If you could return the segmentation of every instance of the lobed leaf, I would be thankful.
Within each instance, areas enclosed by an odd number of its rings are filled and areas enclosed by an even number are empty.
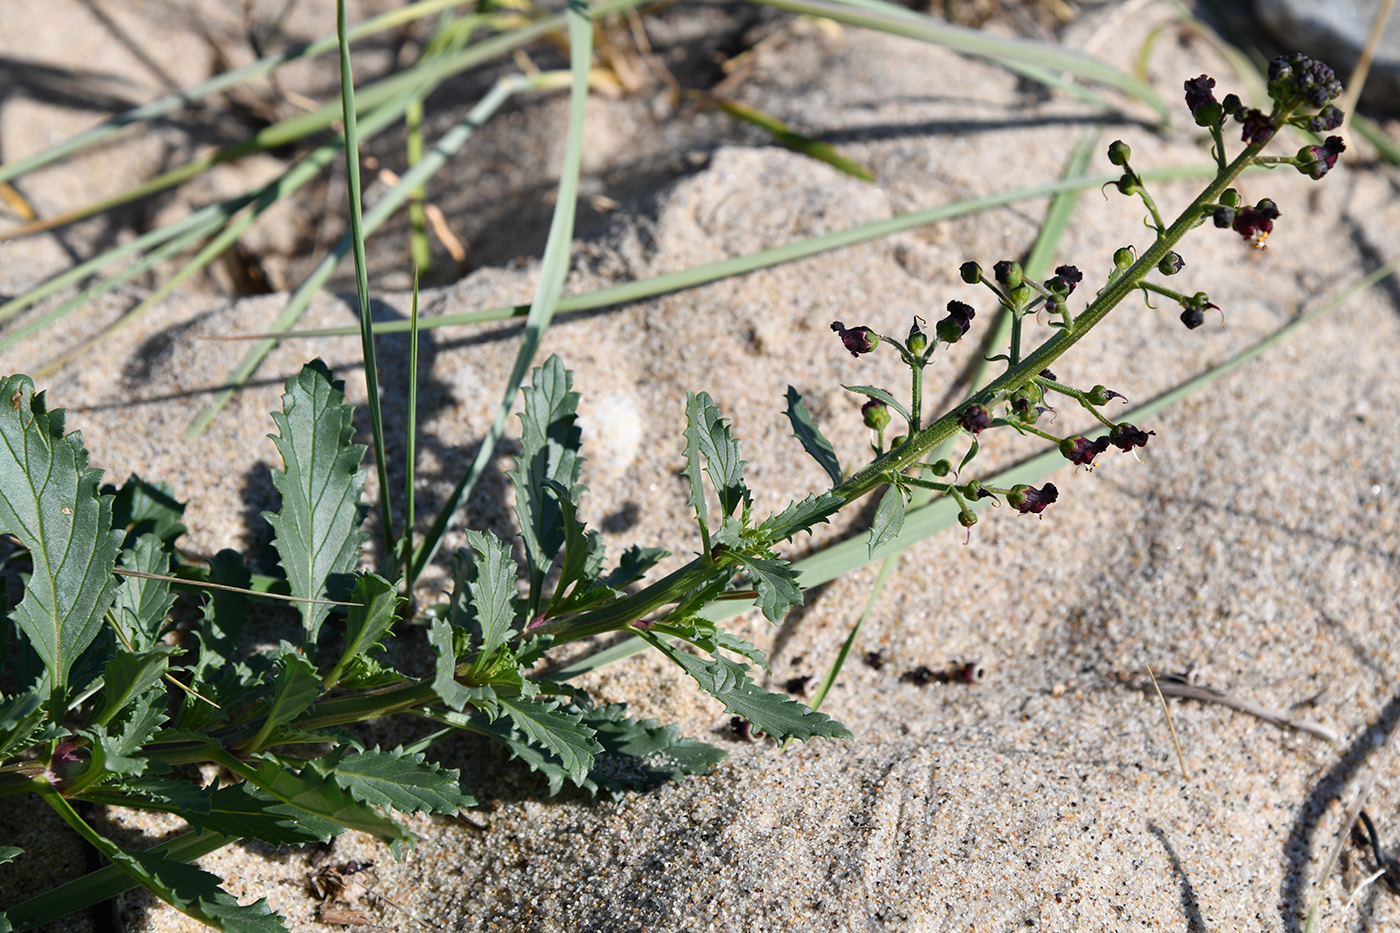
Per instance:
[[[422,754],[407,755],[401,747],[392,752],[384,752],[377,749],[351,754],[335,763],[329,774],[333,780],[362,802],[411,814],[426,812],[442,814],[455,814],[459,808],[475,806],[478,801],[461,791],[458,771],[444,769],[435,764],[424,762]]]
[[[0,866],[13,860],[23,853],[24,850],[14,846],[4,845],[0,845]]]
[[[215,793],[193,782],[155,775],[125,778],[120,784],[107,785],[83,791],[82,800],[103,805],[169,812],[184,816],[191,813],[209,814]]]
[[[393,626],[398,608],[403,601],[397,594],[396,587],[380,576],[373,574],[364,574],[357,577],[350,601],[356,604],[347,611],[346,626],[346,645],[340,659],[325,679],[325,689],[329,689],[341,681],[345,672],[357,661],[367,662],[358,669],[363,677],[371,664],[375,670],[379,668],[368,656],[370,652],[382,647],[381,641]]]
[[[198,659],[193,669],[194,681],[198,683],[205,681],[208,673],[224,667],[232,658],[246,618],[247,597],[242,593],[223,589],[210,590],[203,611],[203,618],[198,634],[200,648]],[[251,574],[244,565],[241,555],[231,549],[223,549],[216,554],[209,567],[209,582],[239,589],[247,589],[251,581]]]
[[[278,666],[271,699],[259,732],[246,746],[254,751],[265,746],[275,730],[293,721],[313,704],[321,692],[321,680],[312,664],[284,642],[277,660]]]
[[[667,781],[678,781],[687,776],[707,773],[728,755],[723,750],[680,734],[676,725],[660,725],[653,719],[640,720],[627,717],[625,704],[611,704],[582,711],[582,722],[594,731],[603,751],[598,754],[584,786],[594,792],[602,790],[617,798],[623,790],[645,790]]]
[[[887,488],[878,505],[871,526],[868,550],[871,555],[879,547],[895,539],[902,529],[906,510],[906,503],[904,492],[897,485],[892,483]]]
[[[247,782],[227,786],[213,792],[203,810],[182,810],[179,815],[196,829],[214,832],[235,838],[254,838],[277,847],[327,841],[345,831],[345,826],[280,800]]]
[[[557,701],[533,701],[520,698],[501,696],[498,700],[512,722],[532,745],[542,746],[558,758],[570,780],[577,785],[582,785],[596,755],[602,749],[594,739],[592,730],[580,724],[580,715],[557,709]]]
[[[389,844],[396,855],[400,854],[403,842],[412,842],[415,837],[407,829],[382,816],[309,766],[298,773],[269,758],[261,758],[256,773],[248,774],[244,768],[244,776],[256,786],[273,797],[313,816],[372,835]]]
[[[280,433],[271,436],[285,466],[272,474],[273,483],[283,499],[278,513],[263,513],[275,531],[274,543],[293,596],[309,599],[338,599],[348,587],[366,535],[359,528],[367,511],[361,500],[365,480],[360,467],[366,447],[353,443],[352,407],[344,403],[343,382],[333,381],[327,365],[317,358],[286,382],[281,411],[271,415]],[[330,607],[323,603],[305,602],[297,604],[303,618],[305,650],[313,648]]]
[[[130,651],[142,652],[152,647],[159,638],[170,608],[176,602],[168,581],[136,576],[124,576],[118,586],[112,610],[114,629],[122,644]],[[169,575],[170,555],[156,534],[148,533],[135,538],[133,544],[122,552],[119,563],[122,568],[148,574]]]
[[[722,517],[731,516],[740,505],[748,506],[751,494],[743,482],[743,469],[747,462],[740,458],[737,441],[730,432],[728,421],[723,418],[707,392],[688,396],[687,459],[694,462],[697,453],[705,457],[705,471],[717,493]]]
[[[471,691],[455,679],[456,653],[452,627],[448,621],[439,616],[432,619],[429,634],[429,642],[435,653],[435,674],[431,685],[434,692],[449,708],[460,712],[471,700]]]
[[[829,492],[818,495],[810,494],[800,502],[792,502],[781,512],[770,516],[757,528],[760,538],[771,544],[781,531],[788,538],[792,538],[801,530],[809,530],[818,523],[824,523],[844,505],[846,500],[838,495]]]
[[[556,355],[551,355],[545,363],[534,370],[531,385],[520,390],[523,400],[521,445],[522,451],[510,476],[516,493],[515,508],[526,558],[529,587],[529,608],[531,616],[538,610],[545,580],[565,540],[564,517],[557,498],[546,492],[545,483],[552,480],[567,490],[567,499],[574,502],[584,489],[578,483],[582,462],[578,454],[582,433],[575,423],[579,394],[572,390],[573,375]]]
[[[491,665],[498,650],[511,635],[515,614],[516,582],[519,570],[506,545],[493,534],[469,529],[466,534],[467,543],[477,556],[472,561],[471,578],[467,584],[472,612],[472,634],[478,653],[473,668],[473,674],[481,674]]]
[[[117,850],[122,854],[113,857],[114,864],[138,867],[143,885],[182,913],[225,933],[287,933],[280,917],[271,911],[264,897],[249,905],[240,905],[235,898],[220,887],[222,879],[193,865],[173,860],[151,852]]]
[[[103,491],[113,493],[113,526],[124,531],[126,535],[126,546],[130,547],[139,537],[151,533],[167,548],[188,530],[181,520],[186,504],[176,499],[172,487],[166,483],[150,483],[134,473],[118,488],[105,486]]]
[[[44,394],[35,394],[33,381],[19,374],[0,381],[0,533],[14,534],[30,553],[33,565],[23,599],[11,616],[48,671],[51,695],[61,701],[72,665],[95,638],[117,589],[111,573],[123,535],[111,529],[111,498],[97,495],[101,471],[87,468],[88,457],[80,432],[64,435],[64,412],[47,410]]]
[[[801,396],[794,387],[788,386],[786,394],[787,408],[786,412],[793,429],[793,436],[797,438],[809,455],[813,457],[826,473],[834,485],[838,485],[843,481],[844,475],[832,445],[816,425]]]
[[[690,654],[651,632],[641,629],[638,634],[678,665],[698,683],[702,689],[720,701],[727,711],[748,720],[757,729],[778,739],[795,738],[805,741],[815,736],[842,738],[852,736],[848,729],[824,714],[813,710],[789,697],[765,691],[749,678],[747,666],[723,656],[703,658]]]
[[[742,564],[758,592],[758,604],[765,617],[771,622],[779,622],[790,608],[803,604],[802,591],[797,582],[798,574],[786,560],[754,557],[733,551],[730,556]]]
[[[4,762],[10,755],[28,746],[38,730],[44,717],[40,693],[32,691],[0,699],[0,762]]]
[[[648,570],[654,566],[662,559],[669,556],[670,552],[660,548],[632,545],[624,551],[619,560],[618,566],[598,580],[600,584],[615,589],[620,589],[642,578]]]
[[[149,650],[140,652],[118,651],[108,664],[104,673],[101,708],[92,719],[91,723],[104,725],[109,722],[131,702],[145,693],[160,680],[168,668],[171,656],[176,650],[173,646],[161,645]]]

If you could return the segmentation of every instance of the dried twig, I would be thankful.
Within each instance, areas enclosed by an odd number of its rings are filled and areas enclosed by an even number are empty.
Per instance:
[[[1192,684],[1179,675],[1164,675],[1159,679],[1155,679],[1157,689],[1166,696],[1216,703],[1261,719],[1280,727],[1292,729],[1310,734],[1332,743],[1339,742],[1339,735],[1330,728],[1308,720],[1291,717],[1285,713],[1244,700],[1207,686]],[[1142,689],[1147,692],[1150,684],[1142,683]]]

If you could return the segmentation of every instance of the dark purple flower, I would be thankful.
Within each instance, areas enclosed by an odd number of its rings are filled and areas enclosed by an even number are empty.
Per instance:
[[[1337,129],[1342,123],[1344,116],[1343,112],[1334,105],[1329,104],[1307,122],[1307,129],[1315,133],[1322,133]]]
[[[806,696],[808,685],[815,679],[814,675],[800,675],[789,679],[783,684],[783,688],[786,692],[796,694],[802,696]]]
[[[958,424],[965,430],[976,435],[990,426],[992,418],[990,412],[981,405],[971,405],[958,417]]]
[[[1042,370],[1039,374],[1040,377],[1052,382],[1058,382],[1058,380],[1054,373],[1047,368]]]
[[[1261,248],[1264,241],[1272,231],[1274,221],[1280,213],[1275,202],[1268,198],[1260,200],[1254,207],[1245,207],[1238,210],[1232,226],[1235,231]]]
[[[1195,329],[1201,326],[1204,321],[1204,313],[1203,309],[1195,307],[1188,307],[1180,314],[1180,319],[1187,329]]]
[[[971,306],[959,301],[949,301],[947,305],[948,315],[937,323],[935,330],[937,337],[945,343],[956,343],[970,328],[972,320],[975,316],[975,311]]]
[[[1023,281],[1023,271],[1019,263],[1009,260],[1001,260],[994,265],[994,273],[998,282],[1009,289],[1019,288]]]
[[[1186,103],[1197,125],[1207,127],[1218,125],[1223,118],[1224,112],[1220,103],[1215,98],[1212,91],[1216,81],[1205,74],[1184,82]]]
[[[1047,288],[1053,292],[1065,295],[1070,294],[1083,278],[1082,272],[1072,265],[1063,265],[1055,268],[1055,277],[1046,282]]]
[[[1124,452],[1129,452],[1136,447],[1145,447],[1149,436],[1156,436],[1154,431],[1145,432],[1130,423],[1121,423],[1112,428],[1109,433],[1108,438],[1112,444]]]
[[[1109,447],[1109,441],[1107,437],[1102,437],[1092,440],[1080,435],[1065,438],[1058,447],[1062,455],[1073,464],[1084,466],[1092,466],[1096,457]]]
[[[1297,154],[1299,171],[1318,181],[1333,168],[1340,154],[1345,151],[1345,145],[1339,136],[1329,136],[1322,145],[1303,147]]]
[[[854,356],[872,352],[879,345],[879,337],[874,331],[867,327],[863,326],[847,329],[840,321],[832,323],[831,329],[839,334],[846,349]]]
[[[1243,125],[1242,134],[1242,141],[1248,144],[1263,142],[1271,138],[1275,130],[1265,113],[1257,109],[1246,108],[1235,112],[1235,119]]]
[[[1305,103],[1312,107],[1319,108],[1342,94],[1342,85],[1330,67],[1301,53],[1293,53],[1287,56],[1280,56],[1271,61],[1268,72],[1268,92],[1271,98],[1290,109]]]
[[[1055,502],[1058,497],[1058,489],[1051,483],[1047,483],[1039,490],[1024,484],[1014,485],[1007,495],[1007,502],[1018,511],[1025,514],[1040,514],[1049,505]]]

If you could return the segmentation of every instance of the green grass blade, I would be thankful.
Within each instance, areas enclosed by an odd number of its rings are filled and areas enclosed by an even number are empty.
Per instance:
[[[577,202],[586,103],[592,52],[592,24],[586,0],[568,0],[568,21],[572,80],[569,123],[556,205],[546,243],[537,290],[528,313],[515,363],[492,424],[472,464],[450,494],[415,554],[410,576],[417,578],[435,554],[449,523],[490,461],[524,377],[530,368],[542,337],[554,314],[568,269]],[[607,5],[599,4],[600,13]]]
[[[371,236],[404,201],[412,190],[441,166],[469,138],[473,131],[503,104],[510,94],[522,88],[534,86],[529,79],[511,78],[499,82],[468,114],[464,121],[444,135],[428,155],[401,178],[399,183],[378,200],[364,217],[364,233]],[[189,439],[199,436],[238,388],[249,378],[276,343],[276,337],[262,337],[226,379],[225,383],[187,427],[185,437]],[[273,324],[272,333],[288,330],[300,318],[314,296],[352,247],[348,235],[340,241],[290,297],[286,308]],[[401,114],[409,101],[402,100],[380,111],[381,118],[387,126]],[[358,325],[346,332],[360,333]],[[373,332],[384,333],[383,327],[375,327]],[[366,131],[370,121],[365,120]]]
[[[1159,94],[1146,82],[1098,59],[1051,44],[996,36],[983,31],[960,27],[877,0],[754,0],[760,3],[796,13],[826,18],[842,23],[881,31],[943,46],[956,51],[990,59],[1040,80],[1055,81],[1050,71],[1059,70],[1113,87],[1142,101],[1154,110],[1165,123],[1169,120],[1169,110]]]
[[[842,155],[835,147],[794,131],[787,123],[768,113],[735,101],[705,93],[692,92],[694,97],[707,103],[729,116],[758,127],[769,133],[781,145],[812,158],[826,163],[840,171],[865,182],[874,183],[876,179],[872,171],[854,160]]]
[[[592,310],[643,300],[760,269],[767,268],[911,229],[1001,206],[1067,191],[1080,191],[1117,181],[1122,173],[1061,179],[1033,186],[952,203],[871,222],[777,247],[559,299],[556,313]],[[419,321],[422,329],[490,322],[525,317],[530,306],[514,305],[473,312],[425,317]],[[1147,181],[1214,176],[1218,168],[1212,163],[1139,173]],[[258,339],[357,335],[356,327],[335,327],[253,335],[236,339]],[[409,329],[408,321],[376,322],[375,334],[403,332]]]
[[[393,532],[376,356],[372,331],[359,167],[359,143],[347,19],[344,0],[337,0],[337,30],[340,38],[339,47],[341,90],[350,226],[350,241],[353,254],[361,336],[362,366],[365,380],[377,474],[382,537],[386,559],[393,559]]]
[[[205,81],[116,115],[64,141],[25,158],[0,165],[0,182],[10,181],[97,144],[124,128],[160,118],[207,97],[224,92],[256,78],[273,72],[291,62],[318,56],[337,48],[337,36],[329,35],[307,44],[297,46],[262,58],[246,66],[219,74]],[[391,29],[455,6],[465,5],[471,0],[422,0],[376,17],[355,27],[348,35],[351,41]]]
[[[416,425],[418,394],[419,335],[418,271],[415,268],[410,321],[409,380],[407,406],[405,452],[405,522],[401,548],[401,555],[406,592],[411,592],[416,581],[411,572],[412,536],[415,519],[416,451]]]

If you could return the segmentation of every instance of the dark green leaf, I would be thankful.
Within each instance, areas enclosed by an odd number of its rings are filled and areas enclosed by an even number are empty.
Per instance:
[[[780,532],[785,532],[783,538],[792,538],[801,530],[810,531],[817,523],[826,523],[831,515],[835,514],[845,502],[842,497],[831,493],[824,493],[820,495],[809,495],[800,502],[791,503],[781,512],[771,516],[759,526],[758,533],[765,542],[772,543]]]
[[[435,673],[432,685],[435,694],[451,709],[461,711],[471,700],[471,693],[467,688],[455,679],[456,659],[452,626],[440,616],[432,620],[429,635],[429,642],[435,653]]]
[[[133,472],[118,490],[108,486],[103,492],[113,492],[113,527],[125,531],[127,548],[141,535],[154,534],[167,549],[188,529],[181,522],[186,504],[177,500],[171,486],[164,482],[150,483]]]
[[[473,642],[479,653],[472,671],[478,675],[490,667],[498,650],[512,633],[518,569],[505,544],[492,534],[469,529],[466,533],[467,542],[476,555],[472,561],[475,569],[472,580],[467,583],[474,622]]]
[[[546,750],[533,745],[523,733],[511,727],[509,718],[492,719],[480,712],[469,714],[446,712],[435,712],[430,716],[433,720],[491,738],[501,744],[532,771],[542,774],[547,779],[549,796],[555,796],[562,788],[565,780],[569,778],[569,771]]]
[[[47,668],[52,692],[61,698],[73,663],[96,636],[117,589],[111,573],[123,535],[111,529],[111,499],[97,494],[101,471],[87,469],[88,456],[78,431],[64,437],[63,411],[48,412],[43,394],[35,395],[33,382],[26,376],[12,376],[0,382],[0,533],[14,534],[29,551],[34,565],[21,602],[11,616]]]
[[[617,567],[599,580],[599,584],[616,589],[620,589],[642,578],[648,570],[671,553],[661,548],[643,547],[632,545],[623,552]]]
[[[123,851],[114,861],[119,864],[128,861],[136,865],[145,876],[142,883],[156,895],[184,914],[225,933],[287,933],[280,917],[271,911],[264,897],[247,906],[239,905],[237,901],[220,887],[220,878],[195,866],[172,860],[150,852]]]
[[[24,850],[14,846],[0,845],[0,865],[10,862],[22,854]]]
[[[680,735],[676,725],[660,725],[653,719],[637,720],[626,716],[624,703],[584,710],[582,722],[596,732],[597,739],[603,750],[596,758],[585,785],[590,790],[602,790],[616,797],[623,789],[645,790],[667,781],[678,781],[687,776],[707,773],[728,754],[708,744]]]
[[[377,749],[349,755],[337,762],[329,772],[333,780],[362,802],[407,813],[430,812],[442,814],[455,814],[459,808],[475,806],[477,801],[461,791],[458,771],[444,769],[435,764],[424,762],[422,754],[408,755],[400,748],[392,752],[384,752]]]
[[[896,484],[890,484],[881,498],[872,521],[869,544],[869,551],[872,555],[877,548],[895,539],[903,526],[906,508],[906,502],[903,491]]]
[[[563,517],[557,499],[545,491],[545,480],[553,480],[568,490],[568,499],[575,502],[584,489],[578,483],[582,460],[578,455],[581,433],[576,424],[578,393],[572,391],[572,374],[554,354],[532,374],[532,385],[523,389],[521,453],[510,476],[516,493],[515,508],[526,558],[529,581],[529,611],[532,616],[539,608],[545,579],[564,541]]]
[[[402,600],[397,594],[395,585],[374,574],[364,574],[357,577],[350,601],[357,604],[346,613],[346,646],[341,658],[326,678],[326,690],[340,682],[343,674],[353,662],[382,647],[381,641],[395,622],[397,610]]]
[[[789,608],[803,604],[802,592],[797,583],[798,575],[788,562],[777,559],[751,557],[740,553],[730,555],[742,563],[758,592],[758,605],[767,619],[775,623],[781,620]]]
[[[16,696],[0,699],[0,764],[12,754],[21,750],[29,745],[44,717],[41,696],[36,692],[27,692]]]
[[[203,611],[203,619],[198,635],[200,646],[199,658],[194,669],[195,683],[204,682],[207,672],[216,671],[232,658],[246,618],[247,599],[243,593],[219,589],[210,590]],[[243,563],[242,557],[234,550],[224,549],[216,554],[209,567],[209,582],[246,590],[251,580],[251,575]]]
[[[516,727],[523,733],[531,744],[542,746],[558,758],[573,783],[582,784],[592,764],[594,755],[600,750],[591,730],[581,725],[579,716],[556,708],[557,701],[532,701],[514,697],[499,697],[500,704]]]
[[[210,831],[237,838],[254,838],[278,847],[319,841],[324,842],[344,831],[345,827],[329,819],[308,814],[305,810],[282,801],[260,790],[250,783],[245,782],[228,786],[213,792],[204,811],[181,811],[180,816],[197,829]]]
[[[701,534],[703,555],[709,556],[711,547],[708,525],[708,508],[705,500],[703,478],[702,436],[707,428],[705,405],[709,400],[708,395],[702,394],[698,396],[688,394],[686,411],[687,425],[684,434],[686,441],[685,455],[686,461],[684,472],[688,482],[689,503],[694,511]]]
[[[257,787],[274,797],[314,816],[372,835],[389,844],[396,854],[400,854],[403,842],[411,842],[415,836],[402,826],[380,815],[339,787],[327,777],[317,774],[309,768],[297,773],[270,759],[263,757],[255,775],[249,778]]]
[[[850,737],[850,730],[821,713],[813,710],[787,696],[766,692],[749,678],[747,666],[726,657],[700,658],[672,645],[667,640],[643,629],[638,634],[676,663],[708,693],[720,701],[727,711],[748,720],[755,728],[779,739],[794,738],[806,741],[814,736],[833,738]]]
[[[282,411],[271,414],[280,433],[272,438],[284,463],[284,471],[274,471],[271,479],[283,499],[278,513],[263,513],[275,531],[274,541],[293,596],[312,599],[340,599],[349,588],[349,575],[354,569],[366,534],[359,529],[366,511],[361,499],[365,480],[360,467],[366,448],[353,443],[352,407],[344,403],[343,383],[332,380],[329,369],[319,358],[304,366],[298,375],[287,380]],[[305,631],[304,649],[313,648],[330,607],[322,603],[298,603]]]
[[[264,747],[275,730],[293,721],[312,705],[321,692],[321,680],[312,664],[284,642],[278,660],[278,669],[273,685],[272,696],[261,728],[249,747],[256,749]]]
[[[346,689],[370,689],[405,682],[409,679],[385,662],[369,657],[361,656],[353,659],[348,665],[338,681],[339,686]]]
[[[154,775],[126,778],[118,785],[107,785],[86,790],[81,797],[90,803],[169,812],[185,817],[192,813],[209,814],[214,792],[189,781]]]
[[[119,650],[108,664],[104,675],[101,710],[90,721],[96,724],[105,725],[130,702],[158,682],[168,667],[171,656],[176,649],[168,645],[160,645],[150,650],[137,653]]]
[[[577,516],[577,506],[568,496],[568,491],[555,481],[546,481],[546,490],[554,496],[560,512],[564,543],[559,575],[548,607],[551,612],[567,611],[576,606],[590,589],[603,555],[603,545],[597,533],[588,532]]]
[[[717,493],[722,516],[731,516],[740,505],[747,507],[750,501],[750,494],[743,480],[743,469],[747,462],[740,458],[737,441],[731,435],[728,421],[722,417],[708,394],[703,392],[696,396],[690,396],[687,409],[688,420],[687,441],[691,441],[693,425],[694,443],[705,458],[705,471]]]
[[[886,390],[872,386],[859,385],[861,386],[843,386],[845,389],[877,399],[883,402],[899,414],[907,422],[912,420],[908,410],[903,406]]]
[[[815,423],[801,396],[794,387],[789,386],[786,393],[787,407],[787,415],[793,428],[794,434],[808,454],[823,468],[834,485],[840,484],[844,476],[833,447],[825,437]]]
[[[169,610],[175,600],[167,581],[135,576],[124,576],[119,584],[112,610],[116,633],[122,645],[130,651],[144,652],[158,641]],[[136,539],[132,547],[122,552],[120,563],[122,568],[148,574],[169,575],[170,555],[155,534],[144,534]]]

